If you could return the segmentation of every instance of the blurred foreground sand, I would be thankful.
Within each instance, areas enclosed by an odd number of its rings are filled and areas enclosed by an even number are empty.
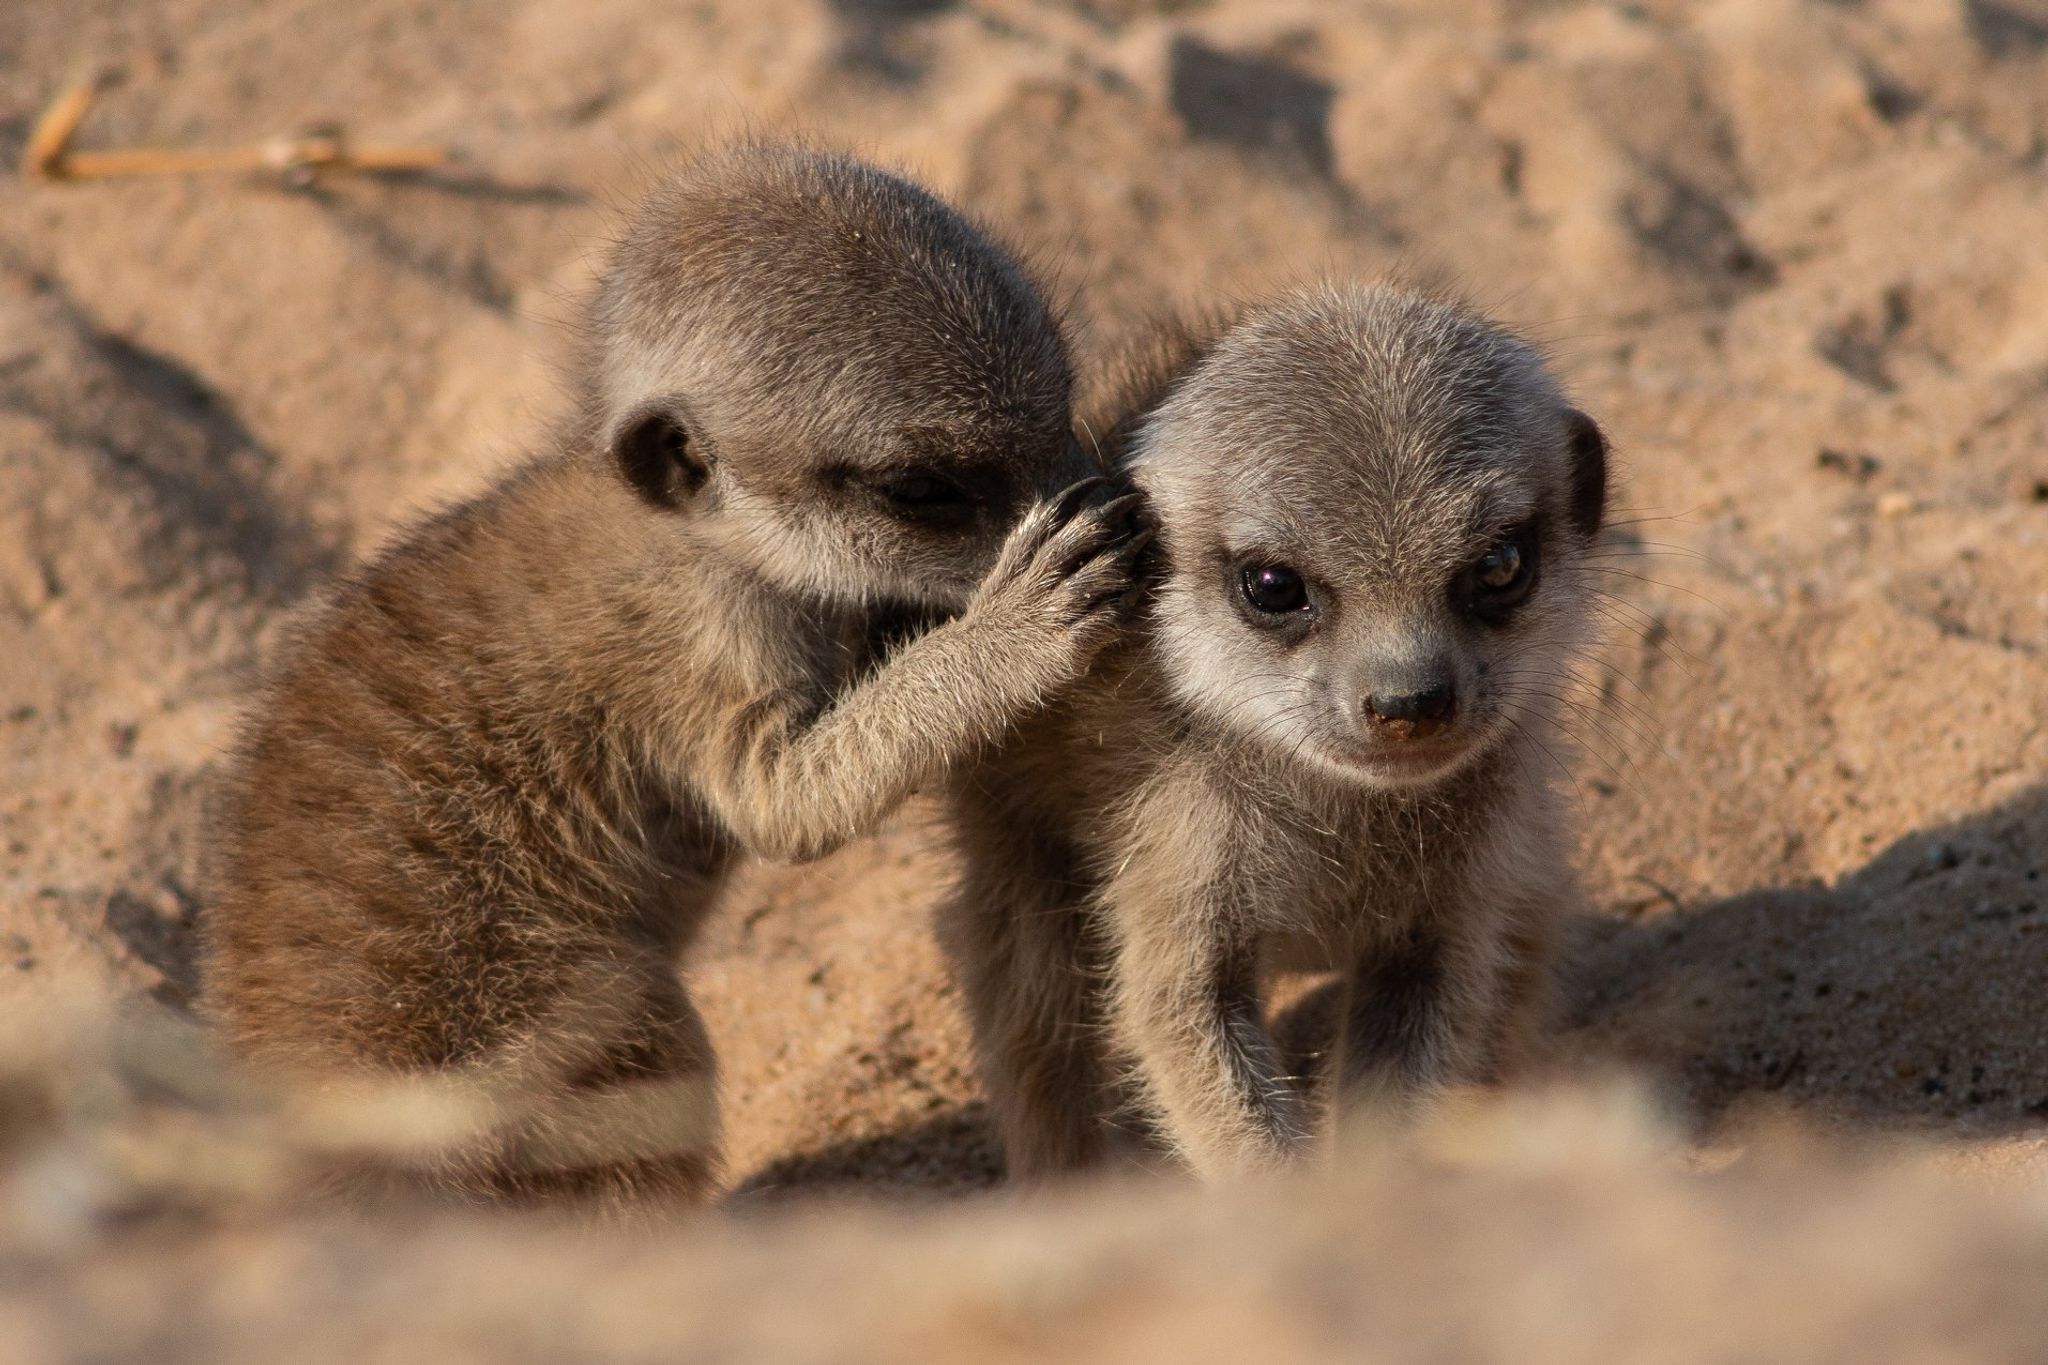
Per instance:
[[[205,1358],[238,1316],[269,1323],[248,1356],[335,1355],[392,1325],[462,1356],[653,1355],[663,1344],[797,1358],[1209,1355],[1258,1339],[1272,1360],[1367,1348],[1389,1358],[1668,1359],[1803,1357],[2022,1358],[2042,1341],[2048,1148],[2048,8],[2034,0],[1650,3],[1266,3],[1261,0],[760,0],[736,4],[25,0],[0,10],[0,160],[12,164],[36,110],[87,59],[119,71],[82,142],[237,142],[336,117],[364,140],[451,142],[466,158],[450,175],[285,192],[236,180],[0,187],[0,994],[33,1013],[108,997],[187,1001],[200,802],[252,670],[293,603],[418,508],[479,486],[555,408],[552,368],[613,205],[669,154],[740,126],[813,129],[917,168],[1040,254],[1070,287],[1085,358],[1159,308],[1317,273],[1442,272],[1542,341],[1619,447],[1629,558],[1616,560],[1612,629],[1574,775],[1595,909],[1580,934],[1556,1064],[1574,1075],[1631,1067],[1676,1116],[1655,1156],[1542,1131],[1650,1131],[1597,1098],[1544,1112],[1463,1165],[1436,1157],[1208,1200],[1171,1188],[1021,1208],[977,1200],[914,1216],[784,1211],[786,1193],[959,1192],[997,1179],[954,1004],[922,919],[942,867],[910,814],[892,832],[812,869],[752,873],[690,964],[724,1055],[736,1216],[625,1245],[536,1227],[336,1230],[254,1215],[109,1222],[157,1119],[115,1159],[75,1133],[132,1131],[118,1097],[56,1119],[89,1192],[35,1210],[37,1081],[0,1089],[1,1134],[17,1132],[0,1330],[24,1359],[96,1336],[114,1358]],[[1933,1154],[1846,1172],[1817,1157],[1712,1177],[1679,1173],[1668,1147],[1721,1151],[1783,1114],[1842,1141],[1909,1136]],[[1992,1197],[1931,1186],[1930,1165],[2028,1195]]]

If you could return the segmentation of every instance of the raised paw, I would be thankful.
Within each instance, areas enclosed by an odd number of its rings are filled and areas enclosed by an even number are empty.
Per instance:
[[[1083,666],[1122,624],[1139,590],[1138,563],[1154,534],[1140,493],[1114,491],[1104,478],[1083,480],[1031,511],[1013,534],[968,613],[1003,633],[1006,645],[1044,651],[1075,667]]]

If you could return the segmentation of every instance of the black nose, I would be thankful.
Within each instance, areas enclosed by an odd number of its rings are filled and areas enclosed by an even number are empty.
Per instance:
[[[1440,682],[1425,689],[1401,694],[1368,696],[1365,703],[1367,714],[1388,737],[1399,740],[1425,738],[1446,729],[1455,709],[1455,689],[1447,682]]]

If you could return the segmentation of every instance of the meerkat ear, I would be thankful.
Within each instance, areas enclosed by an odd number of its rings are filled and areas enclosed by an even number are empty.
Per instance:
[[[610,452],[621,473],[640,495],[651,504],[667,508],[679,507],[701,488],[709,476],[709,461],[690,429],[688,419],[672,404],[663,404],[634,411],[616,426],[610,442]]]
[[[1567,445],[1571,457],[1570,512],[1573,521],[1583,535],[1590,536],[1599,530],[1604,521],[1607,495],[1607,442],[1602,432],[1590,417],[1575,408],[1568,408],[1565,413]]]

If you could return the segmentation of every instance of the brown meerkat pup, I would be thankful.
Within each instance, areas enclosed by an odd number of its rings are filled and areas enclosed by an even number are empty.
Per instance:
[[[1339,971],[1343,999],[1333,1067],[1339,1109],[1400,1113],[1448,1085],[1497,1075],[1537,1006],[1559,911],[1573,900],[1566,803],[1554,792],[1563,690],[1575,655],[1592,637],[1590,548],[1605,511],[1606,447],[1596,424],[1566,403],[1532,347],[1456,305],[1388,288],[1323,287],[1290,294],[1209,330],[1170,330],[1120,376],[1126,415],[1108,420],[1110,453],[1149,496],[1161,565],[1142,624],[1098,658],[1091,674],[955,782],[951,797],[965,870],[940,922],[963,983],[987,1087],[1015,1175],[1068,1171],[1101,1159],[1126,1138],[1166,1145],[1205,1178],[1274,1165],[1309,1148],[1315,1125],[1264,1024],[1259,981],[1270,968]]]
[[[717,1147],[712,1052],[675,962],[736,855],[813,859],[858,834],[1081,671],[1120,620],[1137,546],[1132,500],[1093,493],[1070,433],[1068,360],[1060,326],[1025,270],[983,232],[922,188],[858,161],[797,146],[752,143],[705,157],[658,188],[631,219],[604,272],[590,318],[581,421],[550,450],[398,539],[298,628],[235,756],[214,851],[205,991],[231,1046],[302,1096],[419,1088],[464,1100],[450,1133],[422,1136],[402,1179],[473,1197],[697,1195],[713,1177]],[[955,617],[903,640],[891,623],[905,613]]]

